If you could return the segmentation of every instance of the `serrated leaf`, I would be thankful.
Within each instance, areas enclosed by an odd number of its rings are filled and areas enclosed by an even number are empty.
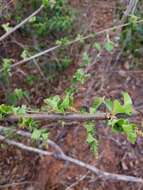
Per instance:
[[[26,105],[22,105],[21,107],[13,107],[12,109],[14,114],[18,115],[22,115],[26,114],[27,110],[27,109]]]
[[[59,96],[57,94],[56,96],[49,98],[45,99],[44,101],[49,108],[50,109],[54,111],[58,111],[57,112],[59,111],[59,106],[58,108],[60,101],[61,103],[61,100]]]
[[[48,132],[46,133],[47,132],[43,133],[42,134],[42,140],[47,141],[48,140],[48,136],[49,136]]]
[[[91,133],[89,133],[87,137],[87,140],[86,140],[88,144],[92,144],[95,140],[95,139]]]
[[[94,134],[95,128],[95,123],[90,122],[86,122],[84,125],[85,129],[86,127],[87,133],[89,133]]]
[[[41,130],[35,129],[34,130],[31,137],[33,140],[39,140],[41,136]]]

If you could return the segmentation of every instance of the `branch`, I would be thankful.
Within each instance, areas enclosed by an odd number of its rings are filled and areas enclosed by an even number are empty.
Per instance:
[[[19,66],[27,62],[39,57],[54,50],[55,50],[60,47],[60,45],[56,45],[58,46],[55,46],[51,48],[45,50],[30,57],[23,60],[19,61],[16,63],[12,65],[11,64],[11,68],[13,68],[17,66]],[[0,71],[1,73],[1,69]]]
[[[7,189],[11,187],[21,186],[27,184],[31,184],[29,185],[34,184],[38,184],[38,182],[32,181],[24,181],[22,182],[15,182],[10,184],[0,185],[0,189],[4,189],[2,188],[6,189],[5,188]]]
[[[10,30],[0,37],[0,42],[6,38],[11,34],[21,27],[22,26],[27,22],[34,16],[40,12],[44,7],[45,6],[41,5],[40,8],[39,8],[29,16],[20,23]]]
[[[26,114],[21,116],[15,115],[7,116],[9,117],[5,118],[7,121],[11,121],[12,122],[20,120],[22,118],[26,119],[31,118],[35,120],[40,120],[44,121],[42,120],[49,121],[58,121],[62,120],[63,121],[75,121],[79,122],[84,121],[101,120],[107,120],[111,119],[111,115],[108,113],[100,113],[92,114],[86,113],[88,114],[82,114],[78,113],[76,114],[72,113],[66,114],[55,114],[41,113],[37,113],[35,114]]]
[[[127,8],[126,11],[125,11],[123,16],[121,20],[121,23],[124,23],[128,17],[128,16],[133,15],[136,9],[137,5],[139,1],[140,0],[130,0],[128,6],[127,4]]]
[[[103,179],[108,180],[121,181],[137,183],[142,183],[143,185],[143,179],[138,177],[129,176],[125,175],[115,174],[107,172],[105,172],[91,165],[84,162],[68,156],[64,154],[58,154],[53,152],[49,152],[44,150],[39,149],[24,145],[24,144],[11,140],[6,139],[4,136],[0,135],[0,141],[4,141],[2,142],[9,144],[7,145],[12,145],[24,150],[32,152],[37,153],[44,156],[51,156],[57,159],[67,161],[78,166],[80,166],[89,170],[96,174],[97,176]]]
[[[20,136],[31,138],[32,134],[31,133],[20,130],[17,131],[16,129],[13,129],[9,127],[6,127],[0,126],[0,133],[2,131],[9,130],[16,133],[18,135],[22,135]],[[53,141],[49,139],[47,140],[47,144],[54,148],[56,151],[57,152],[61,154],[64,154],[61,148]]]
[[[91,38],[93,38],[97,35],[100,35],[114,30],[119,29],[126,26],[130,25],[130,23],[127,23],[123,24],[112,27],[105,29],[102,30],[94,33],[92,33],[79,39],[76,39],[68,43],[68,45],[71,45],[80,41],[81,39],[84,40]],[[45,50],[30,57],[23,60],[19,61],[16,63],[12,65],[11,64],[11,68],[14,68],[21,65],[34,59],[48,53],[53,51],[61,47],[63,45],[56,45],[58,46],[54,46]],[[141,20],[139,21],[136,22],[139,23],[143,22],[143,20]],[[2,69],[0,71],[1,72],[4,70]]]

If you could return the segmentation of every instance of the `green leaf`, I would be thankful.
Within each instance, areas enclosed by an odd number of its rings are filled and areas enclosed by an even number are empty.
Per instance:
[[[6,31],[4,32],[10,32],[8,31],[12,30],[13,27],[10,26],[10,23],[4,23],[6,24],[2,24],[2,28]]]
[[[98,140],[96,139],[94,139],[94,141],[90,146],[91,151],[96,154],[98,153]]]
[[[35,22],[36,20],[36,16],[34,16],[30,18],[28,22],[31,23]]]
[[[123,132],[123,126],[122,128],[123,124],[126,124],[126,121],[128,123],[126,120],[122,119],[113,119],[109,121],[108,124],[112,126],[112,131],[116,133],[117,132]]]
[[[84,123],[84,125],[85,129],[86,127],[87,133],[89,133],[94,134],[95,130],[95,123],[91,122],[88,122]]]
[[[90,62],[90,58],[87,52],[84,52],[83,55],[82,61],[83,59],[83,65],[88,65]]]
[[[127,136],[128,140],[133,144],[136,142],[137,136],[135,129],[136,129],[136,125],[131,123],[127,124],[122,125],[124,131]]]
[[[19,125],[23,128],[27,128],[31,131],[32,131],[38,127],[38,122],[34,120],[31,118],[23,118],[19,121]]]
[[[101,49],[101,45],[99,43],[95,42],[93,46],[97,51],[100,51]]]
[[[111,41],[107,41],[104,46],[107,51],[110,52],[112,51],[114,47],[114,43]]]
[[[133,114],[132,113],[132,109],[133,111],[132,106],[132,101],[128,93],[126,92],[122,93],[123,95],[124,100],[124,104],[122,106],[121,104],[118,100],[114,100],[113,103],[113,108],[112,113],[114,114],[123,113],[129,115]]]
[[[84,43],[84,36],[80,34],[78,34],[75,40],[81,42],[79,43]]]
[[[113,106],[113,102],[109,99],[105,100],[104,102],[107,108],[110,112],[112,112]]]
[[[88,144],[90,144],[94,142],[95,140],[95,139],[91,133],[88,133],[87,140],[86,140]]]
[[[25,59],[24,60],[28,58],[29,56],[30,58],[30,54],[28,50],[29,49],[24,49],[21,54],[21,58]]]
[[[114,100],[113,103],[113,109],[112,113],[115,114],[121,113],[125,113],[125,109],[124,108],[118,100]]]
[[[27,109],[26,105],[22,105],[21,107],[13,107],[12,109],[14,114],[18,115],[22,115],[26,114],[27,110]]]
[[[43,5],[46,7],[49,5],[49,0],[42,0]]]
[[[56,96],[45,99],[44,102],[48,107],[49,110],[50,108],[50,110],[59,112],[59,105],[61,101],[60,97],[57,95]]]
[[[42,140],[47,141],[48,140],[48,136],[49,136],[48,132],[44,132],[46,133],[42,133]]]
[[[41,134],[42,133],[41,130],[37,129],[34,129],[34,130],[31,137],[33,140],[40,140]]]
[[[87,73],[86,75],[83,69],[78,69],[73,77],[73,81],[71,82],[75,83],[80,82],[82,84],[84,84],[85,80],[87,76]]]
[[[69,108],[70,108],[71,104],[72,106],[73,99],[72,95],[70,95],[67,93],[63,100],[63,102],[59,105],[59,109],[63,112]]]
[[[92,107],[91,105],[90,112],[92,113],[96,113],[96,112],[99,107],[104,101],[104,99],[100,97],[97,97],[94,101]]]
[[[1,119],[9,115],[10,114],[12,114],[13,110],[12,111],[12,106],[7,105],[3,104],[1,104],[0,107],[0,119]]]
[[[135,144],[135,143],[137,139],[137,134],[134,132],[130,133],[127,135],[128,140],[133,144]]]
[[[10,73],[11,69],[12,59],[4,58],[3,61],[2,70],[3,68],[3,75],[6,77],[8,77]]]
[[[126,92],[121,93],[123,94],[124,100],[124,105],[125,113],[129,115],[131,115],[133,110],[132,105],[132,100],[128,93]]]

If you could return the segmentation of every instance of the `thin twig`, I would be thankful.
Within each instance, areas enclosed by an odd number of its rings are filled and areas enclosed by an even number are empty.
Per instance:
[[[88,35],[83,37],[80,39],[76,39],[68,43],[68,45],[71,45],[75,43],[80,41],[81,39],[84,40],[95,37],[97,35],[103,34],[117,29],[130,25],[130,23],[126,23],[124,24],[118,25],[110,28],[104,29],[98,32],[92,33]],[[26,59],[19,61],[16,63],[12,65],[11,64],[11,68],[16,68],[14,67],[19,66],[36,58],[48,53],[53,51],[63,46],[61,45],[57,45],[55,46],[54,46],[45,50],[30,57]],[[141,20],[139,21],[136,22],[139,23],[143,22],[143,20]],[[2,69],[0,71],[1,72],[4,70]]]
[[[80,177],[77,181],[73,183],[64,190],[71,190],[76,186],[82,181],[86,178],[87,178],[87,177],[89,173],[88,171],[88,173]]]
[[[21,185],[30,184],[38,184],[38,182],[32,181],[25,181],[21,182],[15,182],[10,184],[0,185],[0,188],[4,189],[3,188],[15,187],[20,185],[21,187]]]
[[[18,130],[8,127],[6,127],[0,126],[0,131],[10,130],[10,131],[14,132],[18,135],[22,135],[20,136],[31,138],[32,134],[31,133],[20,130],[16,131]],[[61,154],[64,154],[61,148],[53,141],[49,139],[47,140],[47,144],[54,148],[56,151],[57,152]]]
[[[79,160],[65,155],[66,154],[59,154],[52,152],[50,152],[39,149],[24,145],[24,144],[11,140],[6,139],[4,136],[0,135],[0,141],[1,141],[8,144],[8,145],[12,145],[24,150],[32,152],[37,153],[44,156],[51,156],[57,159],[67,161],[78,166],[80,166],[89,170],[90,171],[91,171],[101,178],[105,180],[123,181],[127,182],[138,183],[143,183],[143,179],[138,177],[128,176],[127,175],[115,174],[107,172],[105,172],[97,168],[96,167]]]
[[[44,7],[42,4],[40,7],[29,16],[17,25],[13,28],[0,37],[0,42],[6,38],[18,29],[31,19],[31,18],[40,12]]]

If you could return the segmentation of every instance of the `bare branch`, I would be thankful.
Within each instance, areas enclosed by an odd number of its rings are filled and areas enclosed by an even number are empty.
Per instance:
[[[5,34],[0,37],[0,42],[6,38],[18,29],[31,19],[31,18],[40,12],[44,7],[42,4],[38,9],[25,19],[13,28],[9,31],[5,33]]]
[[[6,127],[0,126],[0,131],[10,130],[10,131],[14,132],[18,135],[22,135],[20,136],[31,138],[32,134],[31,133],[20,130],[17,131],[16,129],[13,129],[9,127]],[[61,154],[61,155],[64,154],[61,148],[53,141],[49,139],[47,141],[48,145],[49,145],[55,149],[56,151],[57,152]]]
[[[34,59],[41,56],[53,51],[59,48],[60,46],[61,48],[61,45],[58,45],[54,46],[45,50],[34,55],[30,57],[23,60],[19,61],[16,63],[12,65],[11,64],[11,68],[14,68],[21,65]],[[92,33],[86,36],[82,37],[82,41],[83,40],[84,40],[95,37],[95,35],[98,35],[103,34],[107,32],[113,31],[114,30],[119,29],[123,27],[127,26],[131,23],[127,23],[119,25],[116,26],[101,30],[102,31],[95,32],[95,34]],[[70,45],[71,45],[80,41],[81,39],[76,39],[74,40],[67,44]],[[143,22],[143,20],[139,20],[139,21],[136,22],[139,23]],[[0,72],[4,71],[2,70],[4,69],[0,69]],[[1,42],[1,39],[3,36],[0,39]]]
[[[55,46],[51,48],[45,50],[30,57],[23,60],[19,61],[16,63],[12,65],[11,64],[11,68],[13,68],[17,66],[19,66],[23,64],[36,58],[41,56],[54,50],[60,47],[60,45],[56,45],[58,46]]]
[[[49,121],[61,121],[59,120],[68,121],[66,122],[71,121],[75,121],[79,122],[84,121],[101,120],[106,120],[111,119],[111,115],[108,113],[104,113],[88,114],[90,113],[82,114],[78,113],[76,114],[72,113],[66,114],[58,113],[60,114],[52,113],[54,114],[42,113],[37,113],[33,114],[26,114],[21,116],[17,115],[12,115],[7,117],[6,119],[7,121],[11,121],[12,122],[17,121],[22,118],[28,119],[26,118],[31,118],[35,120],[40,120],[44,121],[42,120]]]
[[[45,50],[30,57],[26,59],[19,61],[16,63],[12,65],[11,64],[11,68],[14,68],[21,65],[34,59],[48,53],[53,51],[59,48],[60,46],[61,48],[61,45],[57,45],[55,46],[54,46]],[[84,40],[95,37],[95,35],[98,35],[103,34],[107,32],[113,31],[114,30],[119,29],[125,26],[127,26],[131,23],[126,23],[124,24],[123,24],[112,27],[105,29],[102,30],[94,33],[92,33],[86,36],[82,37],[82,41],[83,40]],[[76,39],[72,41],[67,45],[71,45],[80,41],[81,39]],[[138,21],[138,23],[143,22],[143,20],[139,20],[141,21]],[[0,71],[1,72],[4,70],[2,69]]]
[[[39,149],[24,145],[24,144],[11,140],[6,139],[4,136],[0,135],[0,141],[1,141],[8,144],[8,145],[12,145],[24,150],[32,152],[37,153],[44,156],[51,156],[57,159],[58,159],[62,160],[67,161],[78,166],[80,166],[89,170],[90,171],[91,171],[101,178],[105,180],[123,181],[127,182],[138,183],[143,183],[143,179],[138,177],[129,176],[125,175],[115,174],[107,172],[102,171],[99,169],[91,165],[84,162],[71,157],[67,156],[64,154],[58,154],[53,152],[49,152],[44,150]]]
[[[3,141],[10,145],[12,145],[24,150],[31,152],[36,153],[47,156],[52,156],[53,154],[54,153],[50,152],[39,149],[24,145],[24,144],[11,140],[6,139],[4,136],[0,135],[0,141]]]
[[[17,66],[19,66],[25,63],[43,55],[53,51],[59,48],[60,46],[61,48],[61,45],[57,45],[57,46],[52,47],[43,51],[32,56],[24,60],[19,61],[11,66],[13,68]],[[131,23],[127,23],[123,24],[112,27],[105,29],[102,30],[94,33],[94,34],[92,33],[86,36],[82,37],[82,41],[83,40],[84,40],[95,37],[96,35],[100,35],[105,33],[110,32],[114,30],[116,30],[129,25]],[[76,39],[68,43],[68,45],[71,45],[80,41],[81,39]],[[136,22],[139,23],[143,22],[143,20],[141,20],[139,21]],[[0,71],[1,72],[2,72],[2,68]]]

